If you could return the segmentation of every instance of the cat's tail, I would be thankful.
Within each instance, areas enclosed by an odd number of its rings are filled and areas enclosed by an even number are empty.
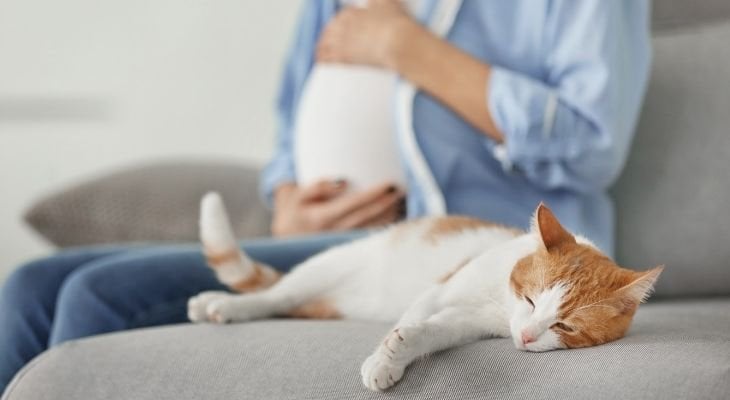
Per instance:
[[[200,220],[200,237],[203,246],[203,250],[209,266],[214,270],[218,280],[233,290],[240,292],[248,292],[263,289],[270,286],[279,279],[280,273],[271,267],[251,259],[241,250],[237,242],[225,207],[220,195],[215,192],[209,192],[201,199]]]

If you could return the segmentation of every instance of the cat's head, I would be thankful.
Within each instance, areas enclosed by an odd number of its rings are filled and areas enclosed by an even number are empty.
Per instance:
[[[545,351],[563,348],[574,348],[594,346],[621,338],[627,331],[639,304],[649,296],[663,267],[658,267],[641,272],[621,268],[586,240],[575,236],[563,228],[552,212],[542,203],[535,213],[531,235],[535,235],[540,243],[536,251],[518,262],[511,273],[510,284],[515,303],[510,325],[513,341],[518,349],[530,351]]]

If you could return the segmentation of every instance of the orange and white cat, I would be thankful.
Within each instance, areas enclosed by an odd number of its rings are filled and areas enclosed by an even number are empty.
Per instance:
[[[195,322],[229,323],[280,316],[398,321],[372,355],[361,366],[363,384],[373,390],[386,390],[401,379],[407,366],[417,358],[430,353],[490,337],[511,337],[517,349],[537,352],[597,345],[621,338],[628,329],[638,305],[648,297],[662,269],[658,267],[642,272],[620,268],[586,239],[569,233],[546,206],[540,205],[535,212],[532,230],[525,232],[465,217],[437,217],[404,222],[359,240],[332,248],[314,256],[284,275],[242,253],[233,236],[222,201],[217,194],[207,194],[201,203],[201,235],[208,261],[221,281],[242,294],[222,292],[204,292],[190,299],[188,305],[189,318]]]

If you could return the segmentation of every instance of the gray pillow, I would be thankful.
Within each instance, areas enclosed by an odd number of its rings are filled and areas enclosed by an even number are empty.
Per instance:
[[[675,30],[656,36],[654,40],[654,69],[637,136],[626,169],[614,190],[618,215],[617,225],[618,241],[617,256],[619,263],[638,268],[647,268],[662,262],[667,265],[657,287],[657,296],[730,294],[730,179],[730,39],[730,22],[726,22],[687,30]]]
[[[26,212],[25,219],[34,229],[50,242],[61,247],[104,243],[162,241],[197,241],[198,206],[201,196],[208,191],[213,190],[220,192],[227,204],[238,237],[252,237],[268,235],[270,215],[257,196],[258,169],[241,165],[222,163],[190,162],[167,162],[138,167],[106,175],[63,189],[40,200]]]

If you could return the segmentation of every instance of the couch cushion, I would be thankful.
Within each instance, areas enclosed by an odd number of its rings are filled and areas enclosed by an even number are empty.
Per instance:
[[[683,30],[660,35],[654,39],[654,68],[637,135],[626,169],[614,190],[617,206],[617,258],[622,265],[638,268],[646,268],[661,263],[668,265],[657,286],[658,296],[730,294],[730,247],[727,242],[730,237],[730,189],[727,175],[730,170],[730,45],[730,22],[691,30]]]
[[[387,332],[389,325],[368,322],[276,320],[228,326],[192,325],[158,328],[101,336],[64,344],[40,356],[22,371],[8,388],[2,400],[63,399],[235,399],[239,398],[272,399],[500,398],[507,399],[566,398],[619,399],[657,399],[678,398],[711,399],[725,398],[730,390],[730,298],[711,300],[655,303],[642,306],[627,338],[598,347],[536,354],[517,351],[508,339],[486,340],[426,358],[409,368],[403,381],[386,394],[373,393],[364,388],[359,379],[359,365]]]
[[[97,177],[59,190],[38,201],[26,212],[25,219],[37,231],[52,243],[63,247],[79,245],[136,241],[198,241],[198,209],[200,199],[205,192],[213,190],[221,192],[231,213],[235,217],[234,230],[239,237],[252,237],[268,235],[270,215],[257,196],[258,169],[234,163],[214,162],[168,161],[131,168]]]

